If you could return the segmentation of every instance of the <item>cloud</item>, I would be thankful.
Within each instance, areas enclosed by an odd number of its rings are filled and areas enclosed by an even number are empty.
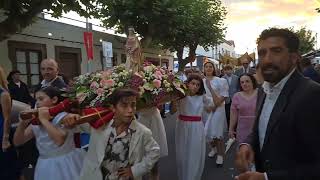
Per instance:
[[[253,51],[255,47],[255,41],[257,37],[263,29],[276,26],[281,27],[290,27],[292,26],[297,27],[306,26],[306,27],[320,32],[320,14],[316,13],[315,8],[320,7],[320,0],[225,0],[224,3],[226,4],[228,11],[226,22],[227,28],[227,39],[231,39],[235,40],[236,46],[236,50],[240,51],[241,53],[247,51]]]

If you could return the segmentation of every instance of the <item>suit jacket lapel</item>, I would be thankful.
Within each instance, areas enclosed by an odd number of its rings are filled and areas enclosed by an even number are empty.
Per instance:
[[[135,131],[132,135],[129,147],[129,160],[131,156],[131,155],[139,141],[141,137],[140,133],[142,132],[138,131],[137,130],[137,124],[136,120],[133,120],[130,126],[130,128],[134,130]]]
[[[265,136],[263,147],[265,146],[265,145],[268,141],[273,129],[275,126],[281,119],[279,119],[281,114],[282,113],[283,113],[288,104],[288,100],[290,97],[291,93],[295,90],[295,86],[297,85],[297,79],[301,76],[296,70],[289,79],[283,88],[274,106],[271,114],[269,120]]]

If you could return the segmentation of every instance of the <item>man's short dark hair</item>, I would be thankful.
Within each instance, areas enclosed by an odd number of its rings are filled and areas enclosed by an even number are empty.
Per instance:
[[[274,37],[280,37],[284,39],[287,47],[289,50],[289,52],[299,52],[299,46],[300,42],[298,36],[293,32],[288,29],[272,28],[268,28],[270,29],[267,29],[262,32],[257,40],[257,44],[258,44],[262,41],[260,40],[266,40],[267,38]]]
[[[132,89],[126,88],[118,88],[120,89],[116,89],[109,97],[109,100],[110,104],[114,105],[115,106],[124,98],[130,97],[134,96],[138,98],[139,97],[139,93],[136,91]]]
[[[223,69],[226,70],[233,70],[233,67],[230,65],[225,65]]]
[[[22,73],[18,70],[14,70],[10,72],[7,78],[8,81],[12,81],[14,79],[12,77],[13,75],[19,73],[17,74],[21,74]]]

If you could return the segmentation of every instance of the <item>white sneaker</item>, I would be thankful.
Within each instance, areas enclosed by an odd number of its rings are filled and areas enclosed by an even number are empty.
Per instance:
[[[213,157],[214,157],[217,152],[216,147],[212,148],[211,147],[211,151],[208,153],[208,157],[212,158]]]
[[[224,159],[223,161],[223,156],[219,155],[217,155],[216,164],[219,165],[223,165]]]

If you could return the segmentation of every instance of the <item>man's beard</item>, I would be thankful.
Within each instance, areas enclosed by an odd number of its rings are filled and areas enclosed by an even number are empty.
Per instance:
[[[261,68],[262,72],[262,77],[263,75],[264,80],[270,83],[277,83],[284,77],[285,77],[287,72],[282,72],[280,68],[271,64],[271,65],[262,66]]]

